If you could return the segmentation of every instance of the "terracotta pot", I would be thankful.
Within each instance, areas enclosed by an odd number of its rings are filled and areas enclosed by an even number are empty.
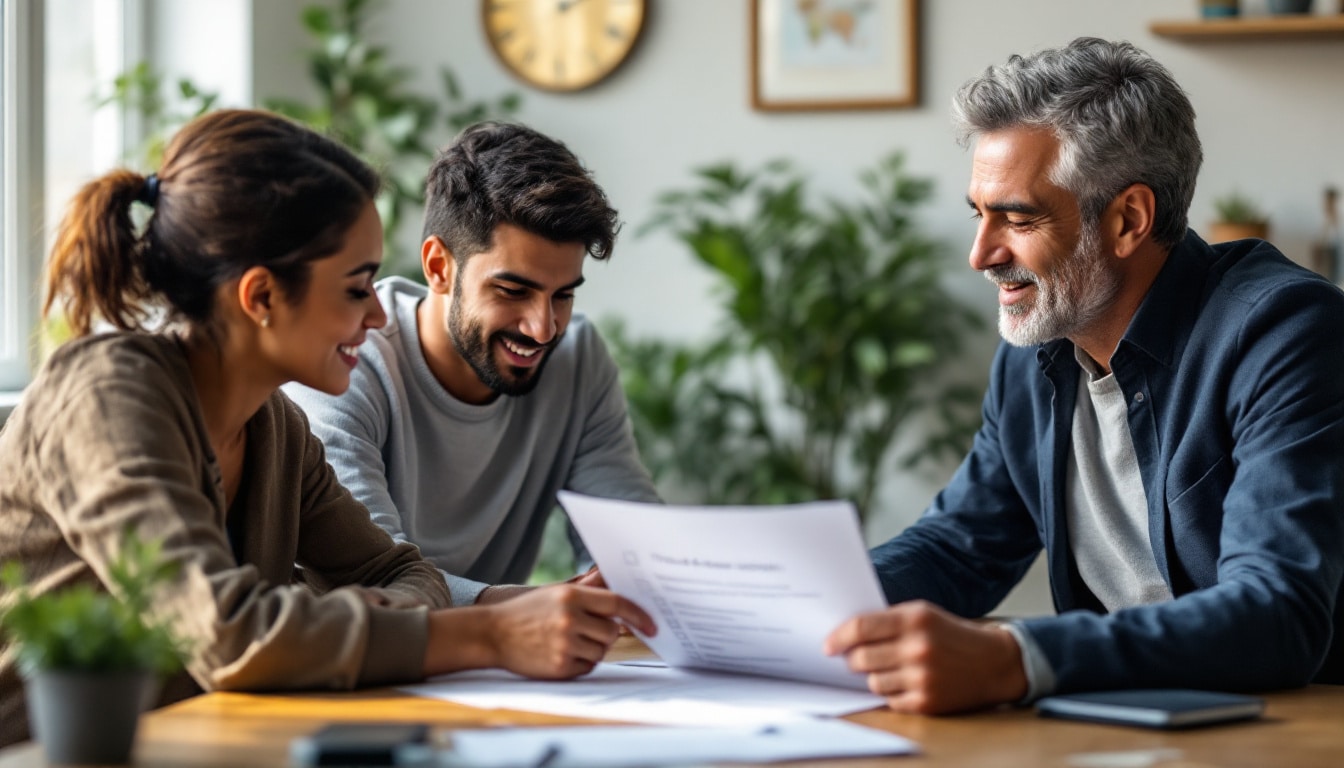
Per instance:
[[[1255,238],[1264,240],[1268,239],[1268,223],[1246,223],[1214,222],[1211,226],[1208,239],[1209,243],[1218,243],[1251,238]]]

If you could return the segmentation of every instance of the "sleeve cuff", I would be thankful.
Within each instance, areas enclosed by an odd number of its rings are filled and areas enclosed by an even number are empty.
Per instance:
[[[1056,678],[1052,667],[1040,647],[1019,621],[1002,622],[998,625],[1009,632],[1018,644],[1028,684],[1027,695],[1017,703],[1022,705],[1029,704],[1042,697],[1053,693],[1056,687]]]
[[[370,607],[368,614],[368,633],[363,662],[359,677],[360,685],[379,685],[415,681],[423,678],[423,665],[428,642],[428,609],[424,607],[405,609]]]
[[[445,571],[440,570],[450,591],[453,606],[467,606],[474,605],[482,592],[490,585],[456,576]]]

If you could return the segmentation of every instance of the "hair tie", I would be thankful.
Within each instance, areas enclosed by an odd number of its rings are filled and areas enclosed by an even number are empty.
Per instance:
[[[160,180],[157,174],[151,173],[146,179],[143,187],[137,199],[140,202],[152,208],[156,205],[159,195]]]

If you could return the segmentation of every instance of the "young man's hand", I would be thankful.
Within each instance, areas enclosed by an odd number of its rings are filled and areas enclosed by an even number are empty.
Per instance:
[[[826,640],[824,650],[829,655],[844,655],[851,670],[866,673],[871,691],[886,698],[893,711],[924,714],[944,714],[1021,700],[1027,693],[1027,680],[1018,643],[1004,627],[961,619],[923,600],[894,605],[882,611],[857,616],[843,623]]]

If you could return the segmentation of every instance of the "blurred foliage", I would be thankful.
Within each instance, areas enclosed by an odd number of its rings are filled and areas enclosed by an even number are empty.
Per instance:
[[[176,98],[171,100],[164,97],[165,85],[164,78],[152,70],[147,62],[141,61],[129,70],[115,77],[110,92],[96,99],[97,106],[116,104],[141,117],[144,139],[129,159],[140,167],[155,168],[160,167],[168,138],[179,126],[215,108],[219,94],[200,90],[190,79],[180,78],[173,84]]]
[[[632,339],[620,322],[607,325],[643,458],[661,484],[679,487],[703,502],[721,504],[770,504],[832,498],[850,498],[866,516],[890,467],[888,462],[898,431],[918,420],[928,437],[901,459],[905,466],[964,453],[978,424],[979,386],[944,383],[943,368],[960,352],[966,332],[984,325],[980,317],[941,286],[944,261],[938,244],[918,233],[914,211],[931,196],[931,182],[905,174],[903,157],[896,153],[860,175],[866,200],[811,202],[805,178],[782,159],[745,172],[728,163],[697,170],[695,186],[662,194],[645,232],[660,229],[675,235],[711,271],[724,316],[709,340],[694,344]]]
[[[165,674],[179,669],[188,649],[167,620],[150,619],[150,610],[157,588],[177,575],[178,564],[163,560],[161,541],[144,542],[130,529],[123,536],[120,553],[109,565],[111,593],[83,584],[43,594],[33,594],[25,584],[19,563],[7,563],[0,574],[5,593],[0,611],[0,630],[18,645],[18,661],[27,670],[52,670],[96,672],[150,670]]]
[[[266,101],[266,107],[292,117],[339,139],[382,172],[386,185],[377,202],[388,246],[388,271],[423,281],[418,252],[400,259],[392,240],[407,210],[423,207],[426,174],[436,152],[430,132],[440,117],[453,135],[468,125],[487,119],[508,119],[517,113],[522,97],[514,91],[493,100],[469,101],[449,67],[439,68],[444,96],[436,98],[417,93],[410,84],[416,74],[410,69],[389,64],[387,47],[372,45],[365,39],[369,18],[376,5],[368,0],[340,0],[334,8],[314,4],[303,8],[302,23],[315,44],[307,53],[309,72],[319,96],[315,104],[279,99]]]
[[[452,136],[468,125],[488,119],[505,120],[515,116],[521,105],[521,95],[512,91],[494,99],[468,100],[451,68],[440,67],[441,96],[425,95],[414,90],[415,70],[390,64],[387,47],[374,45],[367,40],[367,29],[380,3],[370,0],[339,0],[334,3],[304,6],[300,19],[313,44],[305,53],[311,80],[318,96],[314,104],[294,99],[269,99],[264,107],[289,116],[339,140],[381,172],[386,184],[376,203],[383,221],[387,256],[385,272],[423,281],[418,252],[403,253],[395,246],[395,236],[408,211],[421,208],[426,175],[435,154],[439,126],[446,127]],[[142,116],[148,138],[133,160],[145,168],[158,168],[167,139],[180,125],[217,106],[217,95],[203,91],[188,78],[175,82],[176,99],[166,98],[164,80],[143,61],[115,79],[111,94],[100,99],[99,104],[115,103]]]
[[[1262,225],[1267,222],[1267,217],[1255,202],[1239,191],[1234,191],[1226,195],[1216,198],[1213,202],[1219,221],[1224,223]]]

